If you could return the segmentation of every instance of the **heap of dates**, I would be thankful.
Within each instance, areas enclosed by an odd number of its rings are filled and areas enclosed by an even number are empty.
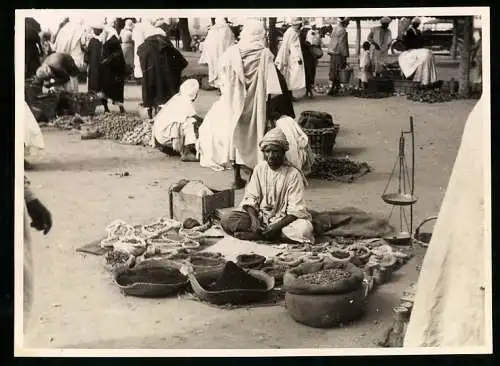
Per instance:
[[[106,139],[117,140],[121,140],[128,133],[134,130],[135,128],[143,123],[143,120],[137,114],[127,113],[107,113],[98,115],[92,118],[92,122],[98,125],[101,132]]]
[[[359,163],[346,158],[338,158],[317,156],[313,164],[311,171],[310,178],[324,179],[329,180],[341,180],[352,181],[356,175],[360,175],[364,172],[369,172],[371,169],[369,165],[365,162]]]
[[[148,145],[151,139],[152,135],[152,125],[150,121],[146,121],[139,125],[133,130],[126,133],[121,140],[121,143],[125,144],[134,145]]]
[[[440,89],[432,89],[428,90],[424,89],[415,89],[407,94],[407,99],[410,100],[422,103],[439,103],[451,101],[457,97],[451,92]]]

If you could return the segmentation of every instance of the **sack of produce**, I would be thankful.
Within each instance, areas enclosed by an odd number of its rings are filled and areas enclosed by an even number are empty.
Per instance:
[[[284,285],[283,288],[287,293],[298,294],[339,294],[353,291],[362,286],[364,275],[360,268],[348,262],[322,262],[318,263],[305,263],[286,272],[283,281]]]

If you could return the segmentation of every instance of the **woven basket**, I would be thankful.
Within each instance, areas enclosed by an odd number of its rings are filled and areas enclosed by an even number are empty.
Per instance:
[[[334,124],[333,128],[313,129],[303,129],[304,133],[308,136],[309,144],[314,154],[322,156],[332,156],[336,138],[339,131],[340,125]]]
[[[42,86],[41,84],[35,85],[37,84],[33,84],[33,80],[32,79],[29,79],[25,80],[25,95],[24,99],[29,103],[39,95],[42,94]]]
[[[413,92],[417,89],[418,85],[419,84],[411,80],[394,80],[393,83],[394,93],[398,94],[399,95],[406,95]]]
[[[369,80],[367,90],[372,93],[392,93],[394,89],[394,84],[395,80],[388,78],[374,78]]]
[[[38,121],[43,119],[50,120],[55,118],[57,114],[57,109],[59,101],[59,96],[56,94],[44,94],[36,96],[33,100],[28,102],[28,104],[33,113]]]
[[[98,105],[102,103],[95,93],[74,93],[67,95],[69,101],[70,109],[74,114],[78,114],[81,116],[93,116]]]

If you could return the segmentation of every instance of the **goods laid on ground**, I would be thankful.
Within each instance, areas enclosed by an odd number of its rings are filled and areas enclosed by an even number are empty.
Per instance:
[[[83,92],[72,93],[64,91],[60,93],[60,103],[62,108],[65,108],[67,113],[72,115],[77,114],[81,116],[93,116],[98,105],[100,105],[102,102],[97,93],[93,92],[81,93]]]
[[[371,171],[371,168],[366,162],[358,163],[346,158],[339,158],[320,156],[316,156],[309,175],[308,178],[322,179],[334,181],[351,182]]]
[[[185,290],[188,283],[187,277],[181,274],[178,268],[156,265],[157,264],[150,265],[146,264],[144,265],[138,265],[133,268],[119,270],[115,276],[115,283],[124,294],[139,297],[161,297],[175,294]]]
[[[148,146],[151,140],[152,136],[152,120],[150,121],[145,121],[141,124],[134,128],[135,129],[124,134],[123,138],[121,139],[121,143],[126,144],[135,145],[139,145]]]
[[[286,292],[285,299],[287,310],[292,318],[298,322],[312,327],[325,328],[355,320],[364,314],[366,302],[367,288],[363,281],[365,276],[358,267],[350,263],[338,262],[324,262],[326,263],[303,264],[285,273],[283,288]]]
[[[411,92],[407,94],[407,99],[410,100],[423,103],[439,103],[451,101],[455,99],[455,95],[450,92],[444,91],[440,89],[433,89],[429,90],[423,89],[416,89]]]
[[[229,304],[237,305],[254,303],[266,299],[270,292],[275,287],[275,280],[262,271],[252,270],[244,270],[239,267],[233,262],[227,262],[222,272],[210,282],[210,278],[205,278],[203,286],[199,281],[192,268],[186,266],[181,269],[181,272],[187,274],[189,278],[191,286],[195,294],[199,299],[216,305]]]
[[[366,89],[356,89],[358,90],[353,90],[352,95],[359,98],[376,99],[386,98],[392,96],[392,92],[382,91],[374,91]]]
[[[129,113],[116,113],[112,112],[98,115],[92,118],[92,122],[98,125],[102,132],[103,136],[107,139],[116,140],[120,140],[129,132],[134,130],[137,126],[142,125],[143,121],[137,114]]]

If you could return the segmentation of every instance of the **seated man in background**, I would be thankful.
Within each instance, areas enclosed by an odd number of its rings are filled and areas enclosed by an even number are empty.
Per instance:
[[[300,170],[287,161],[285,155],[289,148],[289,144],[283,131],[279,128],[275,128],[266,133],[259,146],[264,155],[264,161],[258,164],[254,169],[250,180],[246,188],[244,197],[238,209],[225,216],[222,221],[222,226],[227,233],[243,240],[253,240],[280,241],[292,243],[313,243],[314,239],[311,218],[305,204],[304,194],[306,181],[304,176]]]

